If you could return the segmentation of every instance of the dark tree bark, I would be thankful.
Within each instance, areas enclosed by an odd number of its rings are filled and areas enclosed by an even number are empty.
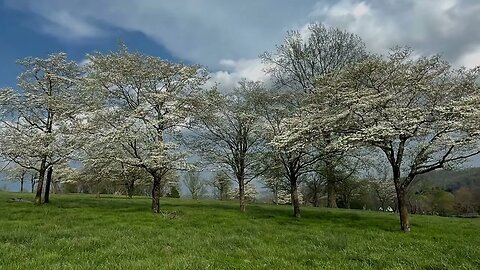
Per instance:
[[[134,197],[133,196],[135,185],[135,181],[133,180],[127,180],[126,185],[127,192],[127,196],[130,198]]]
[[[409,214],[408,211],[406,199],[406,187],[413,181],[413,177],[408,177],[402,181],[401,176],[401,167],[405,143],[406,139],[403,139],[400,143],[395,157],[395,152],[391,149],[384,150],[391,165],[397,198],[397,203],[400,219],[400,227],[402,231],[406,232],[410,232]]]
[[[22,176],[22,178],[20,180],[20,192],[23,193],[24,191],[24,176]]]
[[[320,195],[317,191],[316,193],[315,191],[313,201],[313,206],[316,207],[320,207]]]
[[[47,171],[46,176],[45,188],[44,203],[49,203],[50,188],[52,180],[53,168],[54,167],[50,166]]]
[[[31,181],[30,179],[31,185],[31,193],[34,193],[35,189],[35,185],[36,183],[35,178],[36,174],[32,174],[31,177]]]
[[[329,161],[325,161],[326,168],[325,166],[325,168],[327,184],[327,207],[330,208],[337,208],[336,197],[336,181],[335,172],[333,167],[334,165]]]
[[[41,200],[43,189],[43,182],[45,177],[46,167],[46,158],[43,158],[40,165],[39,171],[39,177],[37,183],[37,188],[35,198],[35,205],[39,205],[43,202]]]
[[[300,208],[300,204],[298,192],[298,179],[296,175],[290,175],[289,179],[290,181],[291,195],[291,199],[293,207],[293,213],[294,217],[299,218],[301,217]]]
[[[245,162],[245,158],[247,150],[246,149],[247,145],[246,144],[242,144],[239,151],[233,156],[236,156],[235,161],[235,166],[233,166],[234,170],[237,168],[236,175],[237,181],[239,188],[239,197],[240,209],[241,213],[246,211],[245,189],[245,166],[246,168]],[[243,138],[242,132],[241,134],[242,138]]]
[[[152,195],[152,199],[151,212],[155,214],[160,213],[160,207],[161,187],[161,177],[159,173],[158,172],[154,172],[153,174],[153,178]]]
[[[398,190],[397,188],[397,193],[398,209],[400,217],[400,222],[401,230],[405,232],[410,232],[410,221],[409,214],[407,206],[405,191],[401,188],[399,188]]]

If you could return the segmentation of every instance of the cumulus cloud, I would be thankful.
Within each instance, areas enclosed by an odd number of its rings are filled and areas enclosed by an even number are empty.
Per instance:
[[[480,45],[480,32],[476,29],[480,23],[480,1],[474,0],[422,0],[384,1],[376,0],[366,1],[342,0],[334,4],[318,3],[309,16],[320,20],[327,24],[344,29],[357,34],[363,38],[370,49],[378,53],[383,53],[395,45],[409,46],[423,54],[441,53],[449,60],[455,63],[459,63],[458,59],[462,58],[474,48]]]
[[[109,30],[117,28],[129,31],[138,31],[165,47],[177,58],[205,65],[212,70],[224,70],[212,74],[225,82],[230,78],[247,77],[258,78],[259,61],[254,59],[265,50],[274,50],[274,45],[280,43],[287,29],[306,29],[306,23],[317,21],[348,30],[361,36],[366,41],[368,49],[381,53],[396,45],[408,45],[423,54],[443,53],[447,59],[455,63],[472,66],[478,63],[477,49],[480,45],[480,32],[477,28],[480,23],[480,1],[476,0],[362,0],[321,1],[317,0],[294,1],[286,0],[250,0],[238,1],[208,0],[204,1],[190,0],[165,1],[145,0],[130,1],[124,0],[98,0],[94,1],[78,0],[45,0],[41,1],[27,0],[5,0],[6,6],[35,14],[43,19],[38,29],[62,39],[94,38],[108,34]]]
[[[45,25],[41,26],[49,33],[60,38],[81,38],[101,32],[107,33],[108,27],[118,28],[129,31],[138,31],[164,46],[176,57],[209,66],[211,68],[218,68],[220,59],[248,59],[255,58],[264,51],[273,48],[274,44],[280,41],[285,31],[297,23],[303,24],[307,21],[302,17],[314,6],[315,1],[309,0],[294,4],[288,0],[267,0],[259,1],[255,0],[235,1],[213,0],[202,1],[192,0],[163,1],[145,0],[128,1],[120,0],[98,0],[94,1],[74,0],[65,1],[61,0],[45,0],[41,1],[21,0],[5,0],[8,6],[17,9],[34,13],[44,19]],[[295,12],[292,12],[292,6],[295,6]]]
[[[211,78],[208,86],[213,86],[211,85],[217,84],[219,88],[223,91],[228,91],[235,87],[240,80],[245,79],[253,81],[257,81],[266,82],[268,79],[268,75],[264,72],[265,68],[265,64],[260,61],[257,57],[256,59],[244,59],[238,60],[224,59],[220,61],[221,66],[220,71],[213,72],[210,74]]]

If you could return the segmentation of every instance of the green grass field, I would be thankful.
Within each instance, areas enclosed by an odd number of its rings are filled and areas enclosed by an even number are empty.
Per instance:
[[[97,198],[86,195],[52,195],[52,204],[35,207],[32,203],[11,200],[15,198],[33,199],[32,194],[0,193],[0,269],[480,269],[480,219],[459,219],[423,216],[412,216],[412,231],[409,235],[399,231],[398,217],[394,214],[339,209],[333,210],[304,207],[301,221],[290,217],[291,207],[254,204],[248,206],[247,213],[239,213],[236,202],[198,201],[183,199],[162,199],[163,215],[149,213],[150,200],[146,198]]]

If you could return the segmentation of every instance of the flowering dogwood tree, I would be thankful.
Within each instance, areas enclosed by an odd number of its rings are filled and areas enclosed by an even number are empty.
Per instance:
[[[1,172],[5,174],[5,179],[12,181],[19,182],[20,186],[20,192],[24,192],[24,185],[26,181],[30,176],[30,171],[27,169],[20,166],[16,164],[7,164]]]
[[[267,72],[273,76],[276,83],[294,90],[299,90],[307,93],[316,91],[315,82],[318,76],[339,73],[341,69],[365,58],[367,54],[365,50],[365,45],[359,36],[336,28],[330,28],[318,23],[308,25],[303,31],[289,31],[286,36],[282,44],[278,45],[275,53],[266,52],[261,57],[263,61],[267,64]]]
[[[294,127],[294,123],[290,123],[289,119],[294,118],[302,119],[303,111],[299,109],[304,103],[304,95],[300,93],[295,93],[286,89],[286,91],[262,91],[257,93],[258,106],[256,108],[257,113],[262,116],[263,122],[263,129],[262,135],[268,143],[268,147],[265,150],[264,158],[265,174],[268,180],[270,173],[274,177],[281,175],[280,179],[286,181],[288,186],[295,217],[300,218],[300,197],[299,187],[302,175],[314,170],[314,164],[318,162],[322,157],[310,144],[297,144],[284,139],[280,143],[275,139],[290,134],[291,127]]]
[[[256,105],[255,93],[262,88],[262,84],[255,82],[241,81],[238,86],[231,93],[223,94],[215,89],[210,90],[204,95],[198,97],[196,107],[195,125],[193,126],[195,146],[205,158],[214,164],[216,164],[228,171],[231,177],[238,185],[238,197],[240,204],[240,210],[245,211],[246,204],[245,197],[245,186],[251,182],[260,175],[259,168],[259,157],[262,153],[264,145],[260,132],[260,117],[256,114],[254,109]]]
[[[322,90],[315,87],[315,83],[318,77],[328,74],[334,76],[342,71],[342,69],[366,58],[365,44],[357,35],[335,28],[330,28],[318,23],[310,24],[304,31],[289,31],[282,44],[278,45],[275,53],[266,53],[262,56],[262,60],[267,64],[267,71],[273,78],[275,83],[282,88],[287,88],[296,92],[301,92],[309,94]],[[326,151],[328,147],[335,139],[336,134],[331,130],[325,130],[321,134],[317,134],[316,147],[318,152],[324,157],[322,161],[326,164],[324,172],[326,180],[328,198],[327,203],[327,207],[337,207],[336,202],[336,185],[339,181],[336,177],[336,169],[335,160],[341,159],[344,154],[342,151]]]
[[[348,151],[355,147],[373,147],[383,153],[390,166],[396,193],[401,229],[405,231],[411,231],[406,200],[406,191],[416,176],[460,162],[479,153],[478,142],[479,136],[478,127],[480,91],[478,83],[479,69],[452,69],[449,64],[438,56],[413,58],[410,49],[397,48],[392,51],[387,60],[379,56],[371,58],[343,71],[340,75],[323,77],[316,86],[322,89],[315,100],[306,110],[310,113],[294,132],[283,138],[289,141],[293,140],[303,144],[306,140],[312,140],[326,129],[336,130],[342,134],[331,147]]]
[[[181,126],[185,125],[192,109],[190,101],[193,94],[198,92],[207,79],[206,71],[197,66],[171,63],[156,57],[130,52],[122,45],[119,51],[106,54],[96,53],[89,56],[88,75],[86,79],[89,88],[95,91],[103,103],[101,107],[93,113],[89,121],[96,127],[91,140],[90,149],[97,148],[97,158],[116,160],[127,165],[141,168],[151,175],[153,180],[152,189],[152,203],[151,208],[153,213],[159,213],[161,189],[167,174],[174,170],[185,167],[184,154],[177,146],[174,140]]]
[[[0,152],[4,159],[11,161],[24,168],[37,171],[39,175],[35,199],[35,204],[40,204],[44,181],[48,169],[46,190],[45,191],[45,202],[48,202],[51,176],[51,167],[55,164],[62,162],[70,156],[82,141],[78,135],[78,123],[76,116],[81,108],[79,100],[80,94],[78,90],[78,79],[81,73],[78,65],[72,61],[68,61],[65,53],[57,53],[44,59],[38,58],[27,58],[17,61],[24,69],[23,73],[18,77],[19,83],[19,89],[3,89],[0,94],[0,103],[2,107],[2,124],[0,128]]]

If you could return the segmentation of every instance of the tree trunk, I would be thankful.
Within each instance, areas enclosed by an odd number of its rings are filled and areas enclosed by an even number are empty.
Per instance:
[[[291,199],[293,207],[294,212],[293,210],[294,217],[299,218],[301,217],[300,210],[300,205],[298,192],[297,177],[292,175],[290,177],[291,195]]]
[[[349,199],[346,199],[345,202],[345,207],[346,209],[350,209],[350,206],[351,204]]]
[[[41,162],[37,184],[37,188],[35,198],[35,205],[39,205],[41,204],[41,200],[43,188],[43,183],[45,175],[46,168],[46,161],[44,158]]]
[[[100,198],[100,182],[98,179],[95,183],[96,193],[96,198]]]
[[[20,181],[20,192],[23,193],[24,191],[24,178],[23,175]]]
[[[336,197],[336,180],[333,165],[331,162],[325,162],[326,168],[325,167],[326,172],[327,188],[327,207],[330,208],[337,208]]]
[[[400,216],[400,222],[401,230],[405,232],[410,232],[410,228],[409,215],[406,200],[405,191],[403,188],[399,187],[397,189],[397,193],[398,209]]]
[[[315,191],[314,195],[313,202],[314,207],[319,207],[320,205],[320,195],[318,191],[317,190],[316,188]]]
[[[385,213],[386,209],[386,205],[385,207],[386,204],[382,199],[381,204],[382,211],[384,211]]]
[[[157,171],[154,173],[153,174],[153,178],[152,195],[152,202],[151,209],[152,213],[156,214],[160,212],[160,204],[161,188],[162,190],[161,183],[161,178]]]
[[[275,188],[273,193],[274,197],[274,202],[277,206],[278,204],[278,198],[279,200],[278,196],[279,198],[278,194],[278,190],[279,189]]]
[[[34,193],[35,187],[35,176],[33,173],[31,176],[31,193]]]
[[[240,210],[241,212],[245,212],[246,208],[245,201],[245,185],[243,179],[239,184],[239,194]]]
[[[47,171],[46,176],[45,190],[44,201],[45,203],[49,203],[50,188],[51,184],[53,171],[53,167],[51,166],[50,166]]]
[[[135,183],[134,180],[128,180],[127,183],[127,194],[129,198],[132,198],[133,197],[134,189],[135,188],[134,183]]]

